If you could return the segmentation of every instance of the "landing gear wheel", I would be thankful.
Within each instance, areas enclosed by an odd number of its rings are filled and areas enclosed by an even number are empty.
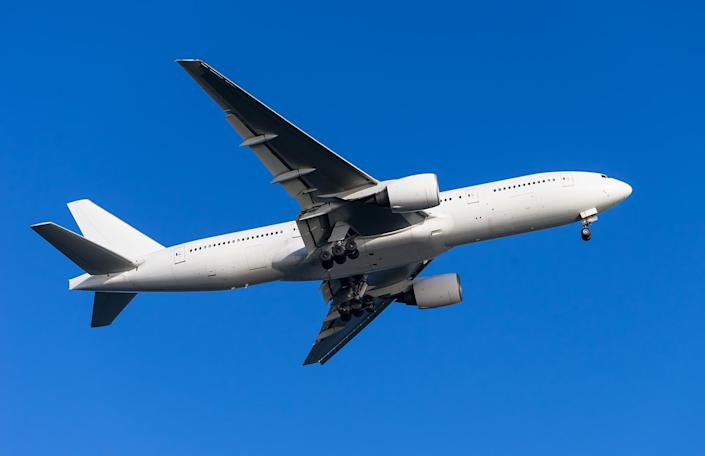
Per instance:
[[[319,259],[323,268],[324,269],[328,270],[332,269],[332,268],[334,264],[333,256],[331,252],[327,250],[322,250],[319,255]]]
[[[347,257],[352,260],[357,259],[359,256],[360,255],[359,250],[357,250],[357,249],[347,253]]]
[[[373,313],[375,310],[374,301],[375,300],[368,296],[363,297],[363,305],[365,309],[368,313]]]
[[[353,316],[358,317],[362,316],[364,311],[362,310],[364,309],[359,309],[357,310],[353,310],[352,313]]]
[[[340,315],[341,320],[345,322],[349,321],[351,318],[351,310],[350,306],[346,305],[343,305],[339,306],[338,311]]]
[[[345,248],[343,244],[341,243],[335,243],[332,247],[331,251],[334,257],[338,257],[346,255],[345,254]]]
[[[331,249],[334,261],[339,264],[343,264],[347,259],[346,255],[345,248],[342,242],[336,242]]]
[[[355,241],[354,239],[348,239],[345,243],[344,247],[346,251],[351,252],[358,249]]]
[[[591,238],[591,231],[588,226],[584,226],[581,230],[581,237],[583,241],[589,241]]]

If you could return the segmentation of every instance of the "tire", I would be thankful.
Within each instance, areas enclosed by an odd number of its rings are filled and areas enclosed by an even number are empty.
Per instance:
[[[350,307],[346,305],[343,305],[338,308],[338,311],[340,315],[341,320],[345,322],[349,321],[351,318],[351,311]]]
[[[321,263],[322,268],[326,270],[330,270],[333,266],[334,262],[332,254],[329,250],[322,250],[319,254],[319,259]]]
[[[338,243],[337,243],[335,244],[334,244],[331,250],[332,250],[332,255],[335,257],[340,257],[345,255],[345,248],[342,244]]]
[[[345,243],[344,247],[346,252],[350,253],[357,250],[357,246],[355,241],[352,239],[348,239]]]
[[[581,236],[582,240],[587,241],[589,241],[591,238],[591,231],[587,228],[583,228],[581,231]]]

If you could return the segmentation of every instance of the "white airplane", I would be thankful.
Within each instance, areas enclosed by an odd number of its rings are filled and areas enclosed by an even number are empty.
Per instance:
[[[225,112],[226,120],[242,139],[241,147],[249,147],[273,176],[272,183],[280,184],[302,209],[293,221],[201,239],[166,248],[86,199],[67,204],[83,236],[50,222],[31,225],[33,229],[87,273],[69,280],[69,289],[95,291],[91,326],[109,326],[138,292],[228,290],[275,281],[321,281],[321,292],[329,310],[304,364],[327,361],[394,301],[427,309],[451,305],[463,300],[459,275],[452,273],[420,278],[419,274],[434,258],[461,245],[580,222],[582,240],[591,239],[590,226],[601,213],[625,200],[633,191],[628,184],[596,172],[546,172],[440,192],[436,174],[421,174],[380,182],[334,153],[200,60],[177,61]]]

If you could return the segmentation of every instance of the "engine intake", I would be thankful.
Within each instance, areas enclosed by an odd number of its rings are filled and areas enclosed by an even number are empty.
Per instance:
[[[426,309],[446,306],[458,303],[462,301],[462,288],[458,274],[451,273],[415,279],[410,290],[397,300],[410,305],[415,305],[421,309]]]
[[[395,180],[389,182],[384,190],[375,196],[376,203],[391,208],[392,212],[398,213],[418,211],[437,206],[440,202],[438,181],[436,175],[431,173],[415,175]]]

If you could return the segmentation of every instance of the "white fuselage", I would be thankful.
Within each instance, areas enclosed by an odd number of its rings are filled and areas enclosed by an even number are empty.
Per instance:
[[[120,273],[94,276],[85,274],[70,281],[70,289],[101,291],[191,291],[224,290],[279,280],[290,281],[318,280],[371,273],[433,258],[456,246],[573,223],[581,219],[580,214],[595,208],[600,214],[622,201],[632,192],[626,183],[596,173],[578,172],[550,172],[525,176],[442,192],[440,205],[427,210],[428,217],[421,223],[396,231],[375,236],[357,238],[360,256],[328,271],[322,269],[317,256],[309,256],[294,221],[196,240],[157,251],[137,260],[140,264],[136,269]]]

